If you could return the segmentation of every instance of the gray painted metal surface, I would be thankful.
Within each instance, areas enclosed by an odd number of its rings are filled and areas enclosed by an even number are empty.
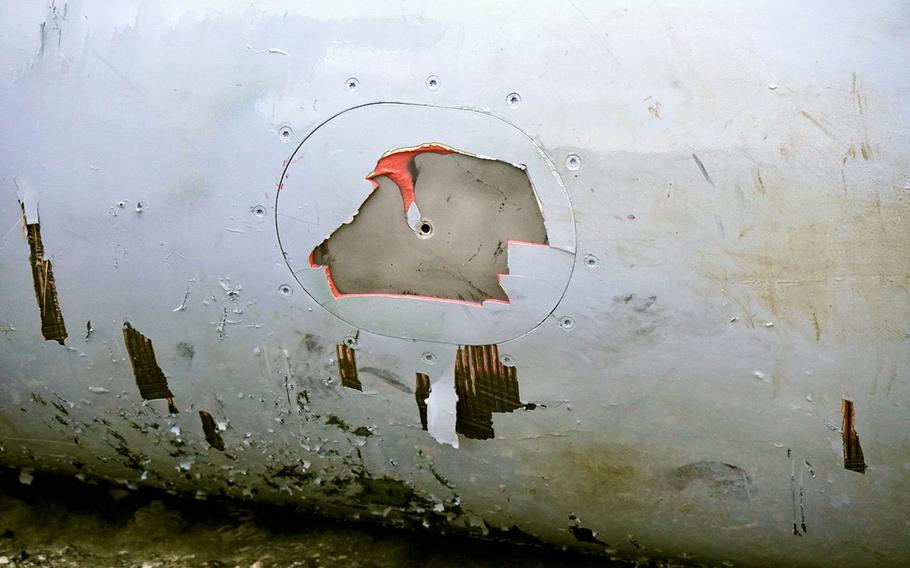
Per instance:
[[[910,15],[900,2],[767,4],[761,8],[722,2],[441,4],[216,2],[5,2],[0,20],[0,224],[0,382],[0,463],[174,489],[318,507],[325,512],[541,541],[629,558],[670,558],[700,564],[898,565],[910,553],[908,503],[910,179],[906,60]],[[556,297],[528,301],[529,313],[508,322],[516,310],[443,312],[435,303],[412,299],[333,301],[340,319],[307,294],[287,265],[306,258],[310,242],[286,258],[278,241],[285,205],[277,187],[296,147],[324,121],[375,101],[427,105],[427,119],[401,118],[374,105],[372,126],[334,131],[321,152],[351,153],[334,199],[300,195],[347,218],[356,211],[379,151],[434,142],[528,166],[546,224],[554,259],[508,253],[541,280],[568,278]]]

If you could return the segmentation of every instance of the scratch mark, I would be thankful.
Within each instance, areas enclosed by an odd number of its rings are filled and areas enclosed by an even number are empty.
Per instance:
[[[837,138],[824,126],[815,118],[807,112],[799,108],[799,113],[829,137],[836,140]]]
[[[190,289],[191,288],[187,287],[181,304],[172,310],[174,312],[185,311],[187,304],[188,299],[190,295]]]
[[[766,193],[766,189],[759,169],[758,171],[757,169],[755,177],[755,183],[756,189],[758,193],[763,195]]]
[[[799,527],[800,523],[798,514],[798,510],[802,508],[802,487],[797,488],[796,475],[796,460],[792,456],[792,450],[788,447],[787,454],[791,464],[790,482],[792,509],[792,530],[794,536],[803,536]],[[797,496],[799,494],[799,503]],[[803,519],[802,524],[805,524]]]
[[[373,367],[364,367],[357,370],[361,374],[370,374],[385,382],[394,388],[405,393],[410,394],[413,392],[410,387],[403,383],[397,375],[389,371]]]
[[[844,467],[849,470],[864,474],[866,466],[858,435],[855,430],[855,411],[853,401],[842,399],[842,412],[843,416],[842,431],[844,462]]]
[[[140,394],[144,400],[166,399],[170,413],[177,414],[178,410],[174,402],[174,396],[168,387],[167,380],[157,362],[152,342],[144,335],[132,327],[127,321],[123,326],[123,334],[128,354]]]
[[[702,162],[695,153],[692,153],[692,157],[702,174],[706,181],[712,186],[716,187],[707,170]]]

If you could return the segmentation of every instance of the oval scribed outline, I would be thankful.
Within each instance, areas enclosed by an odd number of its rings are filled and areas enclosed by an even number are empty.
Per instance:
[[[549,246],[554,250],[568,253],[572,259],[566,266],[564,283],[559,290],[559,296],[547,313],[541,315],[528,322],[528,328],[495,342],[504,343],[531,333],[551,317],[561,303],[573,275],[575,267],[576,243],[575,218],[571,198],[553,161],[540,145],[525,131],[511,122],[494,114],[471,108],[397,101],[376,101],[350,107],[336,113],[319,123],[308,132],[285,161],[274,202],[276,213],[274,223],[279,246],[286,265],[297,282],[311,300],[338,320],[352,327],[382,336],[446,344],[462,343],[466,342],[418,337],[380,331],[355,323],[344,316],[330,309],[311,292],[291,263],[286,247],[287,239],[283,239],[279,224],[280,214],[279,203],[282,193],[285,189],[290,166],[301,159],[298,155],[309,140],[324,127],[341,116],[362,109],[385,106],[402,108],[407,107],[418,109],[436,109],[468,113],[492,119],[512,129],[531,145],[560,190],[560,197],[565,200],[562,207],[566,210],[569,226],[569,246]],[[532,186],[540,201],[540,191],[532,178]],[[418,297],[401,296],[402,299],[414,300]],[[541,209],[546,213],[541,202]],[[566,220],[561,221],[564,225]]]

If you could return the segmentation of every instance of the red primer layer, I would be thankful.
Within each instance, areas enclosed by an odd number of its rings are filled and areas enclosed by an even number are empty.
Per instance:
[[[415,202],[415,191],[412,177],[408,167],[410,163],[417,155],[425,153],[447,154],[458,153],[455,149],[436,144],[426,144],[415,148],[395,150],[382,156],[377,163],[376,168],[365,178],[373,182],[374,191],[379,185],[374,178],[384,175],[390,178],[398,187],[402,195],[405,216],[411,204]]]

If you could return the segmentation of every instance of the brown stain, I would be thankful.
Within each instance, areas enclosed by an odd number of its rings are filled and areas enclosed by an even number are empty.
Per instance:
[[[842,409],[843,419],[842,426],[844,467],[849,470],[864,474],[866,469],[866,466],[858,435],[855,430],[855,410],[853,401],[842,399]]]
[[[362,391],[362,386],[359,380],[354,349],[342,344],[336,344],[337,363],[341,380],[344,387]]]
[[[30,250],[29,260],[32,272],[36,299],[38,304],[41,320],[42,334],[45,340],[54,340],[63,346],[67,335],[65,324],[60,307],[51,261],[44,258],[45,253],[40,230],[40,223],[27,223],[25,203],[21,203],[23,217],[23,221]]]
[[[839,337],[847,333],[867,333],[878,339],[899,339],[905,336],[906,325],[894,308],[895,295],[910,277],[910,225],[904,221],[910,213],[910,203],[893,193],[864,197],[833,192],[823,199],[807,188],[785,185],[764,200],[754,200],[743,223],[751,229],[734,242],[718,244],[722,254],[704,255],[695,262],[696,270],[714,282],[724,296],[740,305],[745,316],[759,324],[762,320],[802,327],[807,335],[818,341],[824,332]]]
[[[555,492],[570,487],[574,500],[580,503],[593,503],[602,502],[605,497],[623,504],[636,502],[639,488],[658,485],[661,481],[640,468],[642,456],[638,448],[630,445],[614,443],[601,439],[587,439],[583,438],[565,444],[561,444],[552,459],[548,459],[547,475],[552,478],[551,486]],[[551,498],[561,500],[565,498],[554,493]]]
[[[204,433],[206,440],[210,446],[218,450],[223,451],[225,450],[225,445],[222,437],[218,431],[214,418],[208,412],[200,410],[199,415],[201,420]]]
[[[124,340],[135,378],[137,386],[143,399],[147,400],[166,399],[170,413],[175,414],[179,411],[174,402],[174,395],[170,390],[165,376],[157,362],[152,341],[126,322],[123,326]]]
[[[421,373],[416,373],[415,396],[422,428],[424,431],[428,431],[428,426],[427,405],[426,401],[430,394],[431,390],[430,380],[428,375]]]
[[[507,367],[500,362],[496,344],[495,345],[465,346],[458,349],[455,362],[455,386],[458,399],[456,407],[456,432],[470,439],[491,439],[495,436],[492,424],[492,412],[511,412],[524,406],[519,397],[517,370],[513,367]]]

